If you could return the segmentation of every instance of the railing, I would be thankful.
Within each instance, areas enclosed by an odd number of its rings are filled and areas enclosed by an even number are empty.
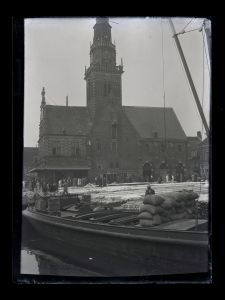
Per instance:
[[[90,48],[90,50],[92,50],[97,47],[100,47],[105,46],[110,47],[114,49],[115,49],[115,45],[113,44],[109,41],[104,40],[102,39],[103,40],[98,40],[93,43]]]
[[[119,73],[123,73],[123,66],[121,65],[117,66],[105,65],[93,65],[91,66],[87,69],[85,73],[85,78],[91,71],[102,72],[110,72]]]

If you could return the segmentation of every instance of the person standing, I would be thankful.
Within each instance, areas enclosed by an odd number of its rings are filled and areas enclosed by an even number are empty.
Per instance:
[[[68,184],[66,180],[65,181],[63,185],[64,190],[63,193],[65,195],[69,195],[68,190]]]

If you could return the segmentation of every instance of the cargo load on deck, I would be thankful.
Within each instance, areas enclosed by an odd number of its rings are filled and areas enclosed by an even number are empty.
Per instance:
[[[195,216],[196,210],[196,199],[200,196],[196,193],[191,190],[183,190],[176,192],[171,192],[155,195],[157,194],[147,195],[144,197],[143,204],[140,208],[140,212],[138,216],[141,226],[154,226],[171,221],[176,220],[192,218]]]

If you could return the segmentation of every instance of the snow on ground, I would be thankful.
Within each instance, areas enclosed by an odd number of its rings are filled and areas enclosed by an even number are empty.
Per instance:
[[[91,184],[84,187],[69,187],[68,190],[69,193],[85,194],[89,193],[93,202],[103,203],[107,203],[126,202],[124,206],[132,204],[133,205],[139,205],[139,203],[142,203],[146,188],[149,183],[134,183],[130,184],[121,184],[109,185],[105,187],[98,187]],[[160,184],[156,183],[152,183],[151,186],[155,191],[157,195],[157,193],[162,193],[174,191],[178,191],[184,189],[189,189],[197,192],[200,196],[199,201],[208,201],[208,188],[209,186],[207,182],[183,182],[181,183],[164,183]]]

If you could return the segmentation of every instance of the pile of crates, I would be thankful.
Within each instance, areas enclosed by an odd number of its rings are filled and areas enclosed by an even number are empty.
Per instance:
[[[49,197],[47,201],[48,201],[48,205],[47,210],[50,212],[56,212],[60,210],[60,198],[58,197]]]
[[[48,206],[47,199],[43,197],[38,197],[40,198],[36,199],[35,204],[35,209],[42,211],[46,211],[47,209],[47,204]]]

